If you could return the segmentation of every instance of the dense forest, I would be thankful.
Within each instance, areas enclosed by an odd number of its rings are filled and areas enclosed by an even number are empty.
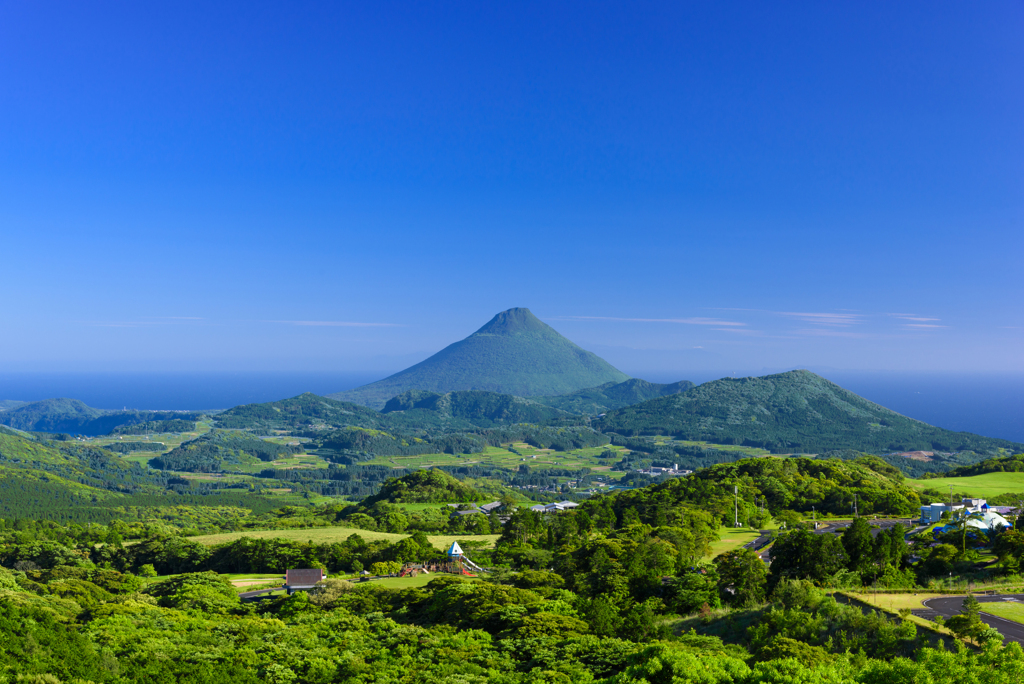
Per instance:
[[[681,393],[651,400],[611,412],[594,423],[598,430],[626,435],[670,435],[681,439],[706,441],[719,444],[738,444],[763,448],[776,453],[818,453],[839,449],[853,449],[875,453],[927,450],[946,452],[968,451],[996,455],[1002,450],[1023,450],[1024,446],[1009,441],[944,430],[903,416],[864,399],[808,371],[792,371],[787,373],[755,378],[727,378],[706,383]]]
[[[23,431],[91,435],[105,435],[119,427],[155,421],[177,420],[194,422],[201,416],[195,413],[136,411],[107,411],[90,407],[77,399],[60,398],[25,404],[0,413],[0,423]]]

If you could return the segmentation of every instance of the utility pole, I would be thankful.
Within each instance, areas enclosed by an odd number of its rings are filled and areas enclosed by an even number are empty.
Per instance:
[[[860,517],[858,516],[857,505],[856,495],[854,492],[854,517]]]
[[[950,505],[949,503],[950,512],[952,515],[953,503],[953,485],[951,484],[949,485],[950,495]]]
[[[734,527],[739,527],[738,520],[738,486],[734,485]]]

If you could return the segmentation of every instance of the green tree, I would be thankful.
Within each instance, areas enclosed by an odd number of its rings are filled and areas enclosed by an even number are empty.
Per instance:
[[[970,639],[979,644],[990,639],[999,637],[998,632],[987,625],[980,619],[980,604],[972,594],[968,594],[964,600],[962,609],[959,614],[946,619],[946,626],[960,638]]]
[[[722,599],[727,603],[739,606],[753,606],[764,602],[767,572],[765,564],[757,554],[749,549],[741,548],[722,554],[714,560],[719,576],[719,588]]]
[[[842,535],[842,545],[848,557],[848,569],[864,574],[872,572],[872,559],[874,543],[871,534],[871,526],[865,518],[857,517],[844,531]]]

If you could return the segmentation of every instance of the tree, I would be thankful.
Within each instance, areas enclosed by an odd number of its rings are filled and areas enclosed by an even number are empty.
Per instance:
[[[972,594],[968,594],[965,599],[960,613],[947,619],[946,626],[960,638],[968,638],[979,644],[990,639],[999,637],[999,632],[985,624],[980,617],[980,604]]]
[[[740,606],[752,606],[764,602],[767,572],[765,564],[757,554],[749,549],[741,548],[723,554],[714,560],[718,570],[720,594],[725,602]]]
[[[961,533],[962,541],[962,553],[966,554],[966,540],[970,520],[981,520],[985,517],[981,512],[969,513],[964,509],[955,520],[954,524],[957,530]]]
[[[776,521],[780,524],[780,529],[794,529],[802,524],[802,520],[800,514],[791,510],[785,510],[778,513],[774,516]]]
[[[842,544],[848,558],[848,569],[862,573],[870,572],[874,545],[871,533],[871,527],[866,519],[858,517],[854,519],[853,523],[845,529],[842,535]]]

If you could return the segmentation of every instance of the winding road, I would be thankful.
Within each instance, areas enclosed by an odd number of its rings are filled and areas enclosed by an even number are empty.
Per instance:
[[[1024,624],[1011,621],[984,612],[984,603],[1002,603],[1011,602],[1024,603],[1024,594],[1007,595],[975,596],[981,605],[981,618],[984,623],[998,630],[1004,637],[1004,641],[1014,641],[1024,644]],[[928,608],[924,610],[912,610],[913,614],[933,621],[938,614],[947,619],[961,612],[965,596],[953,596],[929,599],[922,603]]]

